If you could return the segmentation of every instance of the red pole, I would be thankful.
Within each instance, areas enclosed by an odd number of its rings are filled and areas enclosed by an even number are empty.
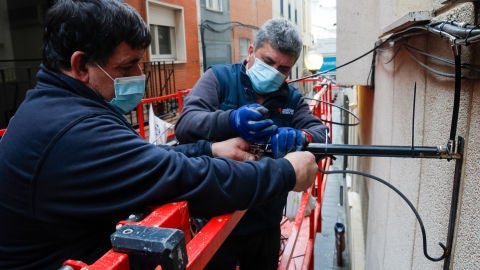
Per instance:
[[[144,103],[142,99],[139,104],[137,106],[137,118],[139,126],[139,132],[142,138],[144,139],[146,138],[145,134],[144,125],[143,108],[143,105]]]
[[[184,91],[178,91],[177,94],[178,110],[179,113],[181,113],[183,109],[183,94],[182,92]]]

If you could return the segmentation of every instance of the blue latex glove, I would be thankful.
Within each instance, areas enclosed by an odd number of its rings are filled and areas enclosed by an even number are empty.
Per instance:
[[[287,153],[302,150],[304,146],[306,146],[309,142],[307,135],[302,131],[289,127],[280,127],[275,135],[271,136],[270,142],[273,154],[275,158],[279,158],[284,157]]]
[[[234,128],[238,132],[241,137],[247,141],[251,142],[262,143],[266,143],[269,137],[276,133],[277,127],[271,119],[265,118],[268,114],[268,109],[258,104],[254,103],[245,105],[237,109],[232,111],[229,116],[229,122],[230,126]]]

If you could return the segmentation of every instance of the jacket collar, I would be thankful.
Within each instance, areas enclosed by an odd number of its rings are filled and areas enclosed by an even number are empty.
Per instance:
[[[80,81],[63,73],[49,68],[41,64],[40,69],[37,74],[37,88],[50,87],[53,85],[64,91],[68,91],[74,94],[85,98],[90,99],[95,101],[102,106],[112,111],[124,118],[125,116],[116,111],[106,100],[92,89]]]

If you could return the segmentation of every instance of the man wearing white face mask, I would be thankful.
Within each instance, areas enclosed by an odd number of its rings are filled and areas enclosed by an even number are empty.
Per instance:
[[[240,136],[251,143],[270,143],[275,157],[280,158],[291,152],[301,150],[306,142],[326,142],[327,127],[316,117],[312,115],[306,102],[299,92],[285,81],[301,52],[303,46],[299,31],[285,19],[273,19],[266,22],[259,30],[253,44],[249,47],[247,59],[242,63],[227,65],[216,65],[207,70],[184,101],[184,109],[175,127],[176,137],[182,143],[192,142],[201,139],[217,141]],[[219,250],[206,269],[234,269],[238,265],[243,269],[276,269],[278,264],[280,243],[280,223],[286,196],[282,195],[266,203],[249,209],[232,233]]]
[[[90,265],[111,248],[110,237],[119,221],[149,206],[188,200],[190,213],[200,215],[217,215],[251,207],[287,193],[291,190],[304,191],[314,180],[317,168],[313,154],[305,152],[288,154],[285,158],[253,161],[254,156],[247,152],[250,144],[240,138],[214,143],[204,141],[172,147],[154,145],[143,140],[122,114],[136,107],[145,89],[145,79],[138,65],[151,41],[149,28],[135,9],[120,0],[56,0],[45,18],[43,60],[34,89],[28,91],[26,98],[10,121],[5,134],[0,141],[0,269],[59,269],[66,259],[79,260]]]

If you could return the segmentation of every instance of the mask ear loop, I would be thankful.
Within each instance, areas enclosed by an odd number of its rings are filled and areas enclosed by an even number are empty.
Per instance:
[[[101,70],[113,81],[115,80],[97,63],[94,64]]]

